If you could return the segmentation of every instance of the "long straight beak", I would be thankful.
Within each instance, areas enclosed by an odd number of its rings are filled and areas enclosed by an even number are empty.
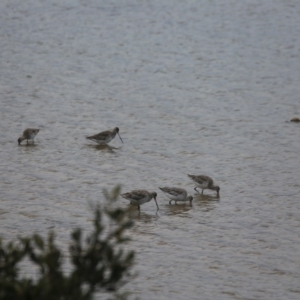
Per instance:
[[[159,207],[155,198],[154,198],[157,208],[158,211],[159,209]]]
[[[118,135],[120,139],[122,142],[123,144],[123,141],[119,133],[118,134]]]

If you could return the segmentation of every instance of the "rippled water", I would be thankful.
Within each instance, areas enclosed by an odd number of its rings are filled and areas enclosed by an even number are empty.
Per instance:
[[[137,253],[137,262],[134,269],[140,275],[124,288],[140,299],[300,299],[300,260],[299,143],[300,124],[287,122],[300,114],[300,26],[300,1],[233,1],[134,1],[72,1],[2,0],[0,6],[0,57],[1,129],[0,235],[7,240],[36,231],[44,235],[50,228],[57,231],[58,243],[68,244],[70,230],[76,226],[89,228],[91,217],[88,202],[103,201],[102,190],[122,183],[124,192],[139,188],[157,191],[160,209],[157,213],[154,201],[142,206],[131,235],[133,239],[130,245]],[[219,201],[210,190],[203,196],[195,195],[193,183],[187,178],[186,173],[211,175],[221,188]],[[158,186],[176,186],[185,188],[196,197],[192,205],[168,205],[168,199],[159,191]],[[99,148],[84,137],[119,126],[124,145],[117,137],[110,143],[115,149]],[[17,146],[17,138],[26,127],[41,128],[33,146]],[[121,206],[127,207],[127,200],[120,199]]]

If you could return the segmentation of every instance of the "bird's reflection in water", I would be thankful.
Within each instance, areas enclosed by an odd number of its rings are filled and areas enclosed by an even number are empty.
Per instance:
[[[137,206],[129,204],[128,209],[129,214],[132,219],[137,221],[141,221],[144,223],[149,223],[155,220],[159,217],[158,212],[158,210],[154,210],[151,213],[143,211],[141,206],[140,212],[137,208]]]
[[[37,147],[39,145],[37,143],[31,142],[29,142],[27,143],[21,144],[18,146],[26,149],[27,148]]]
[[[195,194],[194,196],[194,200],[193,202],[195,206],[199,207],[203,210],[208,211],[215,209],[220,200],[220,197],[208,195],[199,194]]]
[[[168,204],[166,205],[167,211],[166,215],[177,215],[184,214],[191,210],[193,208],[193,204],[191,204],[188,202],[183,202],[185,203],[175,204]]]
[[[105,145],[99,145],[87,144],[87,146],[96,150],[104,151],[112,153],[115,153],[115,151],[113,150],[117,150],[121,148],[114,147],[107,145],[103,144]]]
[[[38,144],[34,143],[26,143],[22,144],[18,147],[24,151],[29,152],[36,150],[38,148]]]

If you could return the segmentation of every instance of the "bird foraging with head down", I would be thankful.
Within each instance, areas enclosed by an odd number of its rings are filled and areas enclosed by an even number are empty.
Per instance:
[[[164,187],[160,188],[159,186],[159,189],[163,191],[167,196],[167,197],[171,199],[169,202],[170,205],[173,200],[177,205],[177,201],[182,202],[186,201],[190,201],[190,205],[192,203],[193,197],[187,195],[187,191],[185,189],[173,187]]]
[[[19,137],[18,142],[19,146],[23,140],[27,140],[27,144],[29,140],[32,140],[33,144],[34,143],[34,139],[37,134],[38,134],[39,130],[39,129],[38,129],[29,128],[25,129],[21,137]]]
[[[150,201],[153,199],[155,201],[157,208],[158,211],[159,209],[156,198],[157,197],[157,193],[155,192],[149,192],[145,190],[133,190],[133,191],[126,193],[120,195],[124,198],[124,199],[129,200],[131,204],[137,206],[139,211],[140,209],[140,205],[141,205]]]
[[[198,194],[199,192],[197,189],[198,187],[202,189],[201,195],[202,194],[203,194],[204,189],[208,189],[213,190],[217,192],[217,196],[219,197],[220,186],[214,185],[214,182],[212,178],[208,176],[204,175],[189,175],[188,173],[188,177],[192,179],[192,180],[199,186],[194,188],[196,192],[197,190]]]

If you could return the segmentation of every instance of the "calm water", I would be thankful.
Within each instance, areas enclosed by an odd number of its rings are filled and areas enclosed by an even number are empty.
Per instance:
[[[76,1],[66,0],[38,1],[2,0],[0,6],[0,82],[1,134],[0,233],[5,240],[36,231],[44,235],[51,228],[57,232],[58,244],[68,245],[70,230],[76,226],[90,228],[91,213],[88,202],[103,201],[102,188],[111,189],[116,184],[122,184],[124,192],[139,188],[158,191],[159,212],[153,202],[143,205],[130,234],[133,240],[129,246],[137,252],[137,262],[134,269],[140,275],[124,288],[140,299],[300,299],[300,222],[299,181],[300,125],[286,121],[300,115],[300,2],[275,0],[223,1],[145,1],[135,0],[113,1]],[[185,188],[194,195],[194,184],[187,178],[186,173],[211,175],[221,188],[219,201],[210,190],[202,197],[196,195],[192,205],[169,205],[166,197],[158,190],[158,186],[176,186]],[[124,145],[117,137],[110,144],[118,149],[102,149],[87,141],[84,136],[119,126]],[[17,138],[26,127],[40,128],[35,145],[18,147]],[[120,198],[120,205],[127,207],[127,201]]]

